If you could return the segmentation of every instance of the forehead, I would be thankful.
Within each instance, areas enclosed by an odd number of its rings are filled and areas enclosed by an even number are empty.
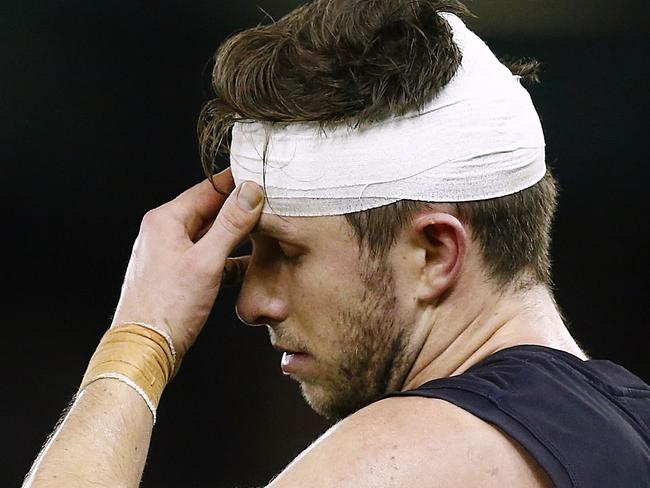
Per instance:
[[[343,216],[294,217],[288,217],[269,214],[263,214],[251,234],[258,234],[265,235],[277,238],[298,238],[319,237],[327,234],[329,238],[347,237],[347,225]]]

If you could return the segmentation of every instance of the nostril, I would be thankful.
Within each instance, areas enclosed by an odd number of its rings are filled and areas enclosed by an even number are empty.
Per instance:
[[[238,309],[237,303],[235,306],[235,311],[236,315],[239,320],[239,321],[248,326],[268,326],[268,324],[264,323],[258,323],[256,322],[252,323],[247,321],[243,319]]]

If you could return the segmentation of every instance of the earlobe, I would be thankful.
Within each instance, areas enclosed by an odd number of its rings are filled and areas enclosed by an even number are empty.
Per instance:
[[[418,285],[417,295],[419,300],[434,302],[454,287],[459,278],[464,262],[467,246],[467,234],[463,225],[455,216],[445,213],[430,213],[416,218],[412,224],[414,238],[423,251],[423,259],[421,263],[420,283]]]

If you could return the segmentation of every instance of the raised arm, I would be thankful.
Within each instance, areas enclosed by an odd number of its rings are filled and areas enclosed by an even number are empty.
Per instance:
[[[223,276],[229,280],[245,268],[246,259],[229,259],[229,255],[254,227],[261,213],[262,191],[255,183],[244,183],[227,198],[215,191],[207,179],[186,191],[173,200],[147,213],[143,220],[127,270],[119,301],[110,329],[113,334],[123,324],[136,322],[151,325],[162,334],[152,336],[163,345],[149,364],[158,364],[167,350],[165,335],[175,350],[177,364],[194,342],[205,323],[216,298]],[[118,377],[95,379],[77,393],[70,408],[46,443],[22,485],[31,488],[92,486],[103,487],[135,487],[139,484],[147,454],[154,420],[154,410],[145,401],[149,385],[145,384],[144,392],[137,392],[138,380],[129,385],[129,375],[122,372]],[[127,344],[128,352],[119,344],[117,350],[108,350],[103,340],[93,359],[106,370],[106,354],[124,364],[124,355],[132,354],[135,362],[148,374],[147,363],[142,361],[138,353],[143,350],[143,357],[149,344]],[[226,170],[213,178],[215,185],[225,191],[231,191],[234,186],[230,172]],[[161,366],[161,377],[165,377],[165,368],[174,369],[172,363]],[[91,380],[100,375],[91,369]],[[157,378],[159,372],[155,371],[150,375]]]

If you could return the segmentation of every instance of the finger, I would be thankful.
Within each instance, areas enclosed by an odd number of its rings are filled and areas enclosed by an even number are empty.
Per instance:
[[[215,218],[224,202],[235,186],[229,168],[211,177],[211,181],[206,179],[185,191],[171,201],[164,205],[177,220],[181,221],[187,233],[192,240],[197,240],[196,234],[200,231]],[[215,186],[219,190],[222,194],[215,190]]]
[[[193,235],[190,235],[192,242],[196,242],[202,238],[205,235],[212,225],[214,221],[214,219],[212,219],[207,222],[206,222],[202,225],[201,229],[193,233]]]
[[[200,260],[207,266],[220,266],[219,271],[223,268],[226,259],[242,240],[243,241],[252,230],[260,218],[263,205],[263,193],[261,188],[253,182],[248,181],[241,184],[227,199],[218,214],[213,224],[203,237],[194,246],[195,259]]]
[[[222,286],[238,286],[243,280],[250,261],[251,256],[242,256],[238,257],[227,258],[225,264],[222,275],[222,279],[221,282]]]

